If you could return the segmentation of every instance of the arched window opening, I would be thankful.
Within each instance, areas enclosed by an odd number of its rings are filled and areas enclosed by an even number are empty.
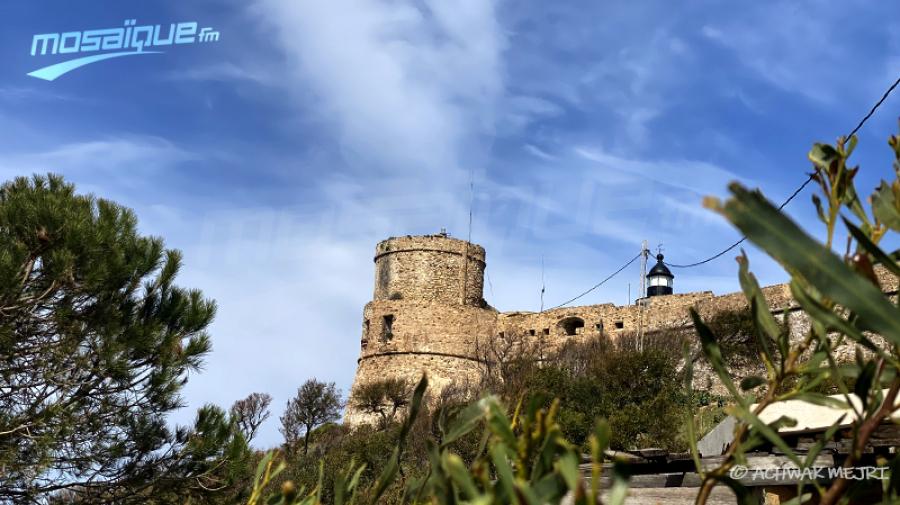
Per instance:
[[[582,333],[585,325],[584,320],[580,318],[576,317],[569,317],[559,322],[558,325],[562,330],[565,335],[569,336],[573,336]]]

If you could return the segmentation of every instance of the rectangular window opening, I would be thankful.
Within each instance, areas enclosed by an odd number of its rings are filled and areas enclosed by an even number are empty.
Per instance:
[[[390,314],[383,316],[382,341],[387,342],[393,338],[393,330],[394,316]]]

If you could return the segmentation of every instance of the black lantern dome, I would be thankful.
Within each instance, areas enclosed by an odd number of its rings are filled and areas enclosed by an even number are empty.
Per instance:
[[[664,263],[662,253],[656,256],[658,262],[654,265],[646,276],[648,281],[647,296],[649,297],[663,295],[668,295],[673,293],[673,282],[674,276]]]

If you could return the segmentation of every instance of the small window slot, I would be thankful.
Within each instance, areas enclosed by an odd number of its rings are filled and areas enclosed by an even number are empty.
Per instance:
[[[383,342],[389,342],[393,337],[393,332],[394,316],[390,314],[383,316],[382,320],[383,324],[382,327],[382,333],[381,337]]]

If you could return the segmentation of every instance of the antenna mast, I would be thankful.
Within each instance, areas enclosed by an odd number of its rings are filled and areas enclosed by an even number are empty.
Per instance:
[[[643,240],[641,254],[641,265],[640,280],[641,292],[636,301],[639,307],[639,315],[638,319],[639,325],[638,333],[639,339],[639,349],[642,353],[644,346],[643,329],[643,309],[645,301],[641,299],[646,297],[646,282],[647,264],[649,253],[648,244],[647,240]]]
[[[640,285],[640,293],[638,297],[639,298],[646,296],[646,283],[647,265],[649,253],[648,245],[648,241],[644,240],[642,243],[641,260]]]
[[[543,312],[544,308],[544,296],[545,290],[544,267],[544,257],[542,254],[541,259],[541,281],[540,304],[540,312]]]

